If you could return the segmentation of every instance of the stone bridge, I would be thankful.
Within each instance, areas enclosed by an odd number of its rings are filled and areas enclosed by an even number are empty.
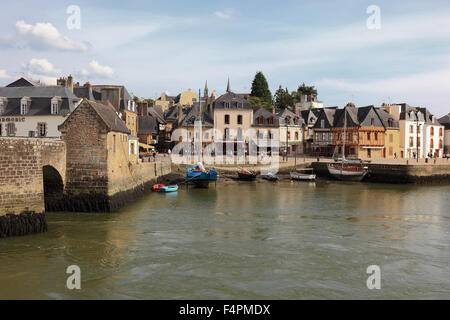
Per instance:
[[[0,137],[0,237],[22,235],[45,231],[47,227],[45,217],[45,197],[55,195],[62,194],[66,180],[66,145],[64,141],[44,138],[34,138]]]

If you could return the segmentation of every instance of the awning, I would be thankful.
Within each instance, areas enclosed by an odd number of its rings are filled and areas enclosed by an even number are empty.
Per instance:
[[[146,149],[150,149],[155,148],[154,146],[142,143],[139,143],[139,147]]]

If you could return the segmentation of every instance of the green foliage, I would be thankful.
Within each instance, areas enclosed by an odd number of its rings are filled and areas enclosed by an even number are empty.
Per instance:
[[[317,91],[315,87],[313,86],[306,86],[303,82],[302,85],[298,87],[297,92],[298,95],[302,94],[304,95],[317,96]]]
[[[261,108],[270,109],[272,108],[272,104],[271,103],[266,101],[261,98],[252,96],[250,96],[249,99],[252,105],[252,108],[255,109]]]
[[[278,90],[276,92],[274,98],[274,103],[276,107],[281,108],[285,108],[289,106],[293,105],[294,100],[287,88],[283,89],[280,85]]]
[[[262,72],[257,72],[252,83],[251,96],[259,98],[266,102],[270,104],[272,100],[272,96],[266,79]]]

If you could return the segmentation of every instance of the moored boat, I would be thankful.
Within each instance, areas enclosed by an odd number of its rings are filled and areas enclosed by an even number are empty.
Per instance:
[[[178,189],[178,185],[174,185],[170,186],[165,186],[159,187],[158,191],[161,192],[176,192]]]
[[[249,170],[243,168],[239,168],[239,169],[237,172],[238,176],[240,180],[252,181],[256,179],[257,174],[256,173]]]
[[[313,181],[316,179],[316,175],[313,173],[312,172],[313,169],[303,169],[302,172],[290,172],[290,176],[292,180],[305,181]]]
[[[368,172],[368,168],[360,164],[347,163],[343,162],[344,163],[331,163],[327,165],[330,175],[339,180],[354,181],[362,181]]]
[[[269,173],[262,175],[262,178],[269,181],[278,181],[279,179],[277,175],[273,173],[269,172]]]
[[[186,178],[187,182],[193,182],[196,186],[206,188],[208,187],[210,183],[217,180],[219,176],[218,172],[215,170],[207,168],[204,168],[201,162],[199,162],[196,166],[192,166],[187,169],[186,174]]]

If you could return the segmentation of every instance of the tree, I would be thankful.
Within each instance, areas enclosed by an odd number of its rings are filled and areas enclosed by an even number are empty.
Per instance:
[[[286,87],[286,89],[283,89],[281,85],[280,85],[278,90],[276,92],[274,97],[274,101],[275,105],[279,108],[285,108],[289,106],[293,105],[293,98]]]
[[[315,96],[317,95],[317,91],[314,86],[306,86],[305,83],[302,83],[302,85],[298,87],[297,92],[306,95],[311,95]]]
[[[251,96],[250,95],[249,99],[251,103],[253,109],[257,109],[261,108],[270,109],[272,108],[272,104],[270,102],[264,101],[262,98]]]
[[[252,83],[251,96],[259,98],[266,102],[270,104],[272,100],[272,96],[266,79],[262,72],[257,72]]]

